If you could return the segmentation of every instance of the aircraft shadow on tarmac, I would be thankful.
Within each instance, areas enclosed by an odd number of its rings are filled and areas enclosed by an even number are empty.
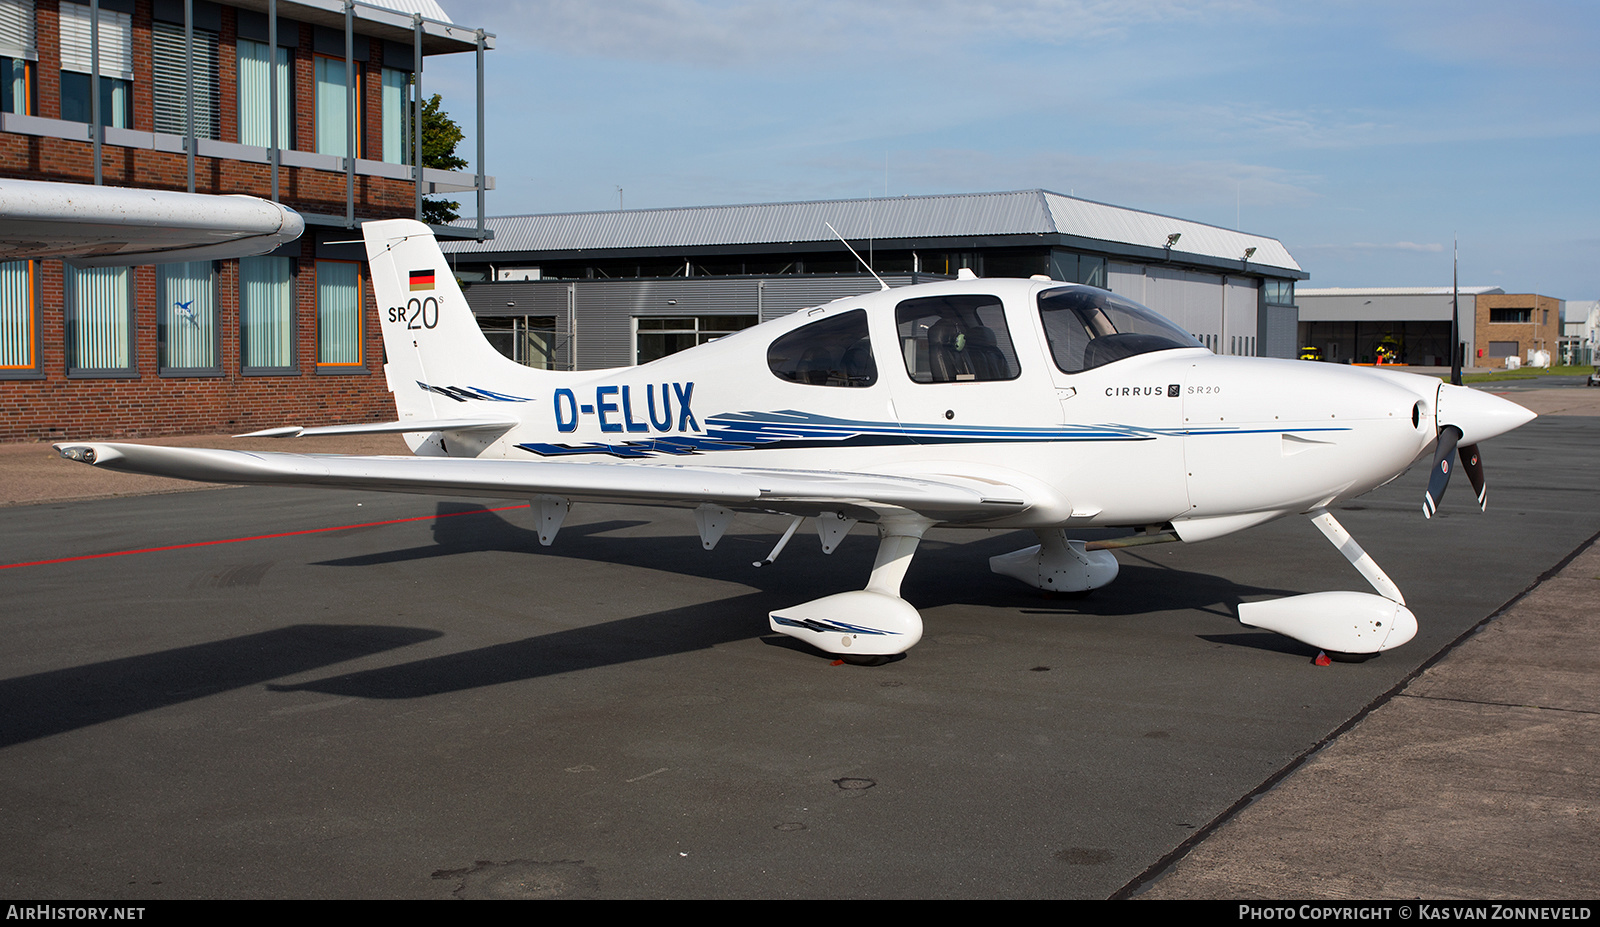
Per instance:
[[[648,521],[612,520],[569,526],[552,549],[539,546],[536,533],[480,506],[442,501],[436,521],[434,545],[324,561],[322,565],[358,567],[488,551],[506,551],[667,571],[755,587],[747,594],[532,636],[519,640],[293,685],[273,685],[272,681],[444,637],[438,629],[381,625],[302,624],[159,652],[0,680],[0,748],[254,685],[266,684],[269,691],[308,691],[376,699],[417,698],[694,651],[752,638],[817,659],[833,659],[789,638],[767,632],[766,612],[812,596],[858,588],[871,569],[874,548],[864,537],[848,540],[831,556],[798,537],[778,563],[756,570],[750,564],[770,551],[770,536],[729,534],[711,554],[692,536],[615,537]],[[908,598],[920,609],[967,606],[1063,618],[1061,634],[1072,634],[1072,617],[1163,620],[1163,613],[1202,611],[1229,619],[1240,598],[1286,592],[1239,585],[1221,577],[1169,568],[1140,552],[1124,553],[1120,580],[1086,598],[1054,597],[988,572],[986,558],[1032,543],[1031,533],[1015,531],[954,543],[937,536],[926,539],[907,579]],[[1274,634],[1246,632],[1201,636],[1226,645],[1299,653],[1305,646]]]
[[[0,748],[186,702],[438,638],[442,633],[432,629],[359,625],[299,624],[248,635],[53,671],[0,680]]]
[[[617,520],[567,526],[551,549],[539,547],[536,531],[510,523],[496,512],[457,503],[439,503],[440,516],[480,512],[466,517],[442,517],[434,526],[436,545],[322,561],[327,566],[363,566],[482,551],[510,551],[673,572],[754,586],[757,591],[716,601],[620,618],[504,643],[291,686],[269,686],[275,691],[306,691],[366,698],[416,698],[699,650],[754,637],[822,659],[832,659],[786,637],[766,634],[766,612],[801,599],[859,587],[872,566],[872,544],[846,542],[830,557],[796,539],[779,563],[756,570],[749,564],[769,550],[769,538],[728,535],[709,555],[694,536],[604,537],[646,522]],[[1014,610],[1034,615],[1159,618],[1162,612],[1201,610],[1233,620],[1232,608],[1245,596],[1284,595],[1287,591],[1243,586],[1219,577],[1152,565],[1142,556],[1126,557],[1119,582],[1084,599],[1054,598],[988,572],[986,558],[1032,543],[1031,533],[988,535],[964,544],[928,538],[914,561],[906,584],[907,598],[922,610],[957,604]],[[1214,642],[1282,652],[1308,653],[1306,646],[1275,634],[1249,632],[1205,637]],[[729,555],[724,546],[742,545],[756,553]]]

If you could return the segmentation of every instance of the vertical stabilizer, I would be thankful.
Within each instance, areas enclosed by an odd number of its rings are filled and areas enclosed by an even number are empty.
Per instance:
[[[419,221],[398,219],[365,222],[363,228],[371,276],[384,337],[389,385],[394,394],[400,420],[415,418],[437,419],[463,415],[477,402],[524,402],[533,398],[541,372],[509,360],[486,341],[431,231]]]

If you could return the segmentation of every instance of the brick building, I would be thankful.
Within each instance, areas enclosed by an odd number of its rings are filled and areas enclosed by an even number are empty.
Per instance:
[[[1532,294],[1496,294],[1478,298],[1476,303],[1474,328],[1477,334],[1477,355],[1472,362],[1473,366],[1503,368],[1507,357],[1518,357],[1524,365],[1532,360],[1531,351],[1548,351],[1553,362],[1557,357],[1562,331],[1562,302],[1554,298]]]
[[[281,202],[302,214],[308,227],[301,239],[261,257],[136,267],[80,268],[55,260],[0,263],[0,441],[238,431],[286,423],[311,425],[391,418],[393,411],[383,375],[381,339],[358,227],[367,218],[419,217],[425,193],[476,191],[480,224],[437,228],[440,237],[480,237],[484,189],[481,134],[477,142],[479,174],[414,169],[420,149],[410,127],[418,120],[425,58],[442,54],[477,54],[480,126],[483,52],[493,46],[492,35],[452,24],[431,0],[393,0],[393,8],[332,0],[239,0],[230,4],[177,0],[99,0],[97,7],[60,0],[0,0],[0,177],[223,194],[244,193]]]

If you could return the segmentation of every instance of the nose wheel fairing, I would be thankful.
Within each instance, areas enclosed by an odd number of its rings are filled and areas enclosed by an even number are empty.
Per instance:
[[[1314,593],[1255,603],[1241,603],[1238,608],[1240,624],[1271,630],[1329,652],[1345,654],[1374,654],[1397,647],[1413,639],[1419,626],[1413,613],[1405,606],[1403,596],[1396,585],[1331,514],[1320,509],[1309,516],[1327,538],[1381,595],[1346,591]]]

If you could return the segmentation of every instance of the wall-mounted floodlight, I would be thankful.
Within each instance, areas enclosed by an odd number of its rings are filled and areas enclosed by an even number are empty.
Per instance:
[[[1175,233],[1168,234],[1166,241],[1165,248],[1169,250],[1178,242],[1181,237],[1181,233]]]
[[[1243,254],[1242,260],[1247,261],[1256,253],[1257,249],[1256,247],[1248,247]]]

